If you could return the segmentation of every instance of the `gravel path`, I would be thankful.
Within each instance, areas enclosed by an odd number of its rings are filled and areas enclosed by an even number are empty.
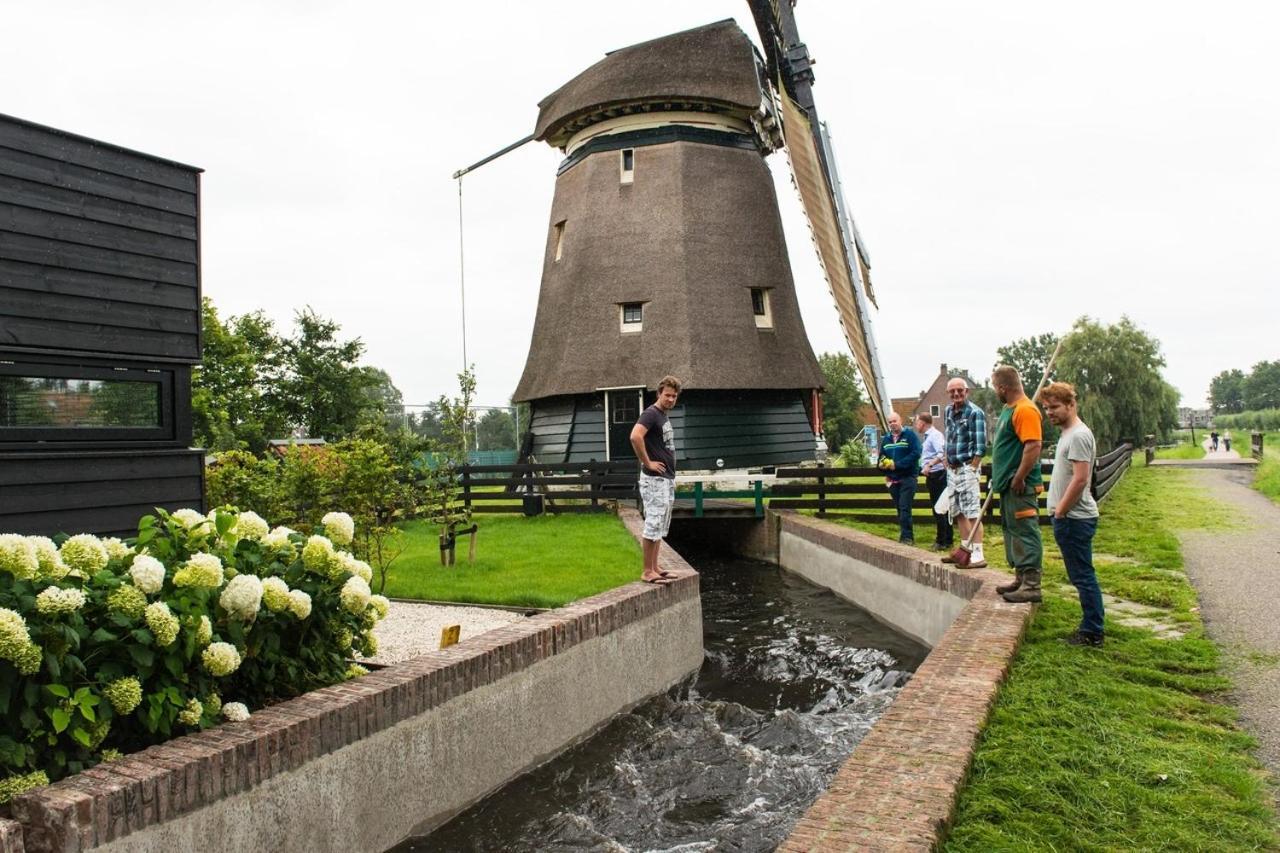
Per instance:
[[[461,606],[451,606],[392,601],[388,616],[375,627],[374,633],[378,641],[378,654],[368,660],[374,663],[386,664],[404,660],[428,652],[438,650],[442,629],[451,625],[461,625],[460,642],[525,618],[522,613],[497,609]]]
[[[1202,613],[1208,634],[1223,647],[1229,663],[1235,668],[1236,700],[1246,728],[1259,740],[1258,756],[1276,779],[1280,779],[1280,507],[1249,487],[1254,473],[1249,470],[1204,470],[1191,472],[1196,482],[1222,503],[1235,509],[1248,528],[1240,531],[1220,532],[1195,531],[1181,534],[1187,573],[1199,592]]]

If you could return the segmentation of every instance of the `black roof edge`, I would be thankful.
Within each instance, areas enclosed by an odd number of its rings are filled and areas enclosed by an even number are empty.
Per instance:
[[[0,120],[6,120],[35,129],[120,152],[196,173],[203,173],[205,169],[174,160],[168,159],[90,137],[9,115],[4,113],[0,113]]]

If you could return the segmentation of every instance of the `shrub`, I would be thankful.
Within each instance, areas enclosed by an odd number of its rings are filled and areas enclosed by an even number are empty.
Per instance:
[[[868,449],[862,438],[858,436],[845,442],[836,459],[837,467],[866,467],[870,465],[870,457]]]
[[[349,661],[354,652],[373,653],[372,627],[386,613],[385,600],[368,596],[368,567],[321,536],[307,536],[280,528],[268,533],[260,516],[221,508],[206,517],[190,509],[144,517],[137,537],[125,543],[82,534],[65,540],[55,553],[49,539],[4,534],[0,543],[0,802],[27,788],[96,765],[105,752],[137,750],[181,732],[201,729],[272,701],[345,680],[353,674]],[[350,530],[351,518],[336,512],[325,519],[327,528]]]

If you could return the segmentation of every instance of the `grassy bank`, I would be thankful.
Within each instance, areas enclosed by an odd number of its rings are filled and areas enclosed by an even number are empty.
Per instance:
[[[405,551],[391,566],[385,594],[392,597],[552,608],[639,579],[642,562],[639,545],[613,514],[549,516],[489,515],[475,516],[479,527],[476,562],[466,563],[467,536],[458,543],[458,564],[450,568],[439,565],[438,527],[422,520],[405,524]]]
[[[1159,448],[1156,451],[1156,458],[1161,459],[1200,459],[1205,457],[1205,449],[1199,444],[1190,444],[1189,442],[1179,444],[1173,447]]]
[[[1124,627],[1109,618],[1103,649],[1076,648],[1060,641],[1078,625],[1080,610],[1073,590],[1059,588],[1068,582],[1059,553],[1046,527],[1045,602],[1038,611],[983,734],[945,847],[948,851],[1185,849],[1190,850],[1254,850],[1280,847],[1266,783],[1250,753],[1251,739],[1236,728],[1234,711],[1220,701],[1228,683],[1220,673],[1219,651],[1200,629],[1195,592],[1186,579],[1176,531],[1184,529],[1227,529],[1232,521],[1223,509],[1197,489],[1185,471],[1146,468],[1138,461],[1103,504],[1103,517],[1095,544],[1097,570],[1105,593],[1169,609],[1169,620],[1183,623],[1188,636],[1175,640],[1157,639],[1149,629]],[[988,533],[986,556],[993,567],[1005,567],[999,531]],[[854,525],[894,539],[897,530],[889,525]]]
[[[1275,502],[1280,503],[1280,433],[1276,432],[1265,433],[1263,446],[1264,455],[1257,470],[1253,486]],[[1241,455],[1246,455],[1251,451],[1246,435],[1246,442],[1240,446]]]

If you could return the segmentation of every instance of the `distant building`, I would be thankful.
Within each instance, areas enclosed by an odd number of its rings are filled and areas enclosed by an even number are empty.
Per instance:
[[[1189,407],[1180,407],[1178,410],[1178,423],[1180,428],[1190,428],[1193,424],[1192,420],[1194,417],[1194,426],[1201,427],[1211,425],[1212,419],[1212,411],[1206,408],[1202,409],[1193,409]]]
[[[947,363],[942,363],[938,373],[927,388],[914,397],[892,398],[891,403],[893,408],[902,418],[905,424],[911,421],[919,414],[927,413],[936,418],[941,417],[944,409],[948,404],[947,385],[951,378],[958,376],[965,379],[972,388],[978,385],[966,371],[949,369]]]

